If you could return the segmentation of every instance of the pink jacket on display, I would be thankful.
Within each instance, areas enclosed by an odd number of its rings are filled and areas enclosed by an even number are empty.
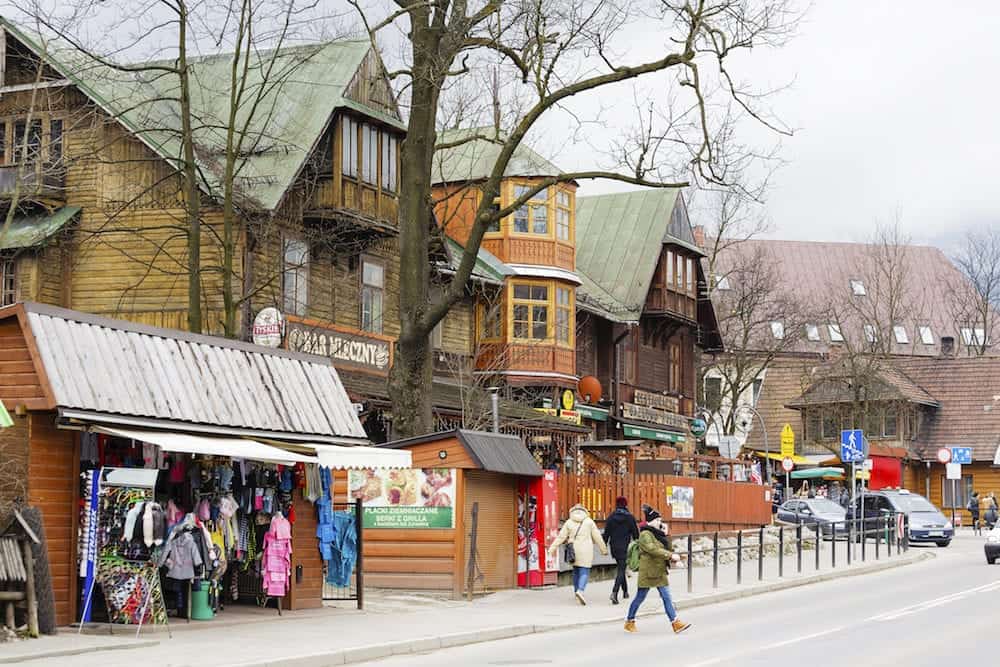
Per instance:
[[[271,521],[270,528],[266,534],[264,540],[261,568],[264,592],[269,596],[283,597],[288,591],[290,582],[290,568],[292,548],[290,524],[280,513],[276,513]]]

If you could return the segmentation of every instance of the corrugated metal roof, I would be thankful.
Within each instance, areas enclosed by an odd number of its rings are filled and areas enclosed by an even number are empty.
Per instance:
[[[505,276],[514,275],[514,271],[506,264],[490,252],[484,248],[480,248],[472,273],[472,278],[501,284]],[[449,266],[449,271],[457,271],[459,265],[465,251],[463,246],[449,237],[445,237]]]
[[[0,230],[0,250],[27,248],[40,245],[57,233],[82,209],[78,207],[69,206],[61,208],[50,214],[36,214],[16,215],[5,233]]]
[[[474,138],[453,148],[449,148],[435,152],[432,177],[436,184],[482,180],[490,176],[499,157],[502,145],[486,138],[496,136],[495,128],[488,128],[468,128],[445,130],[438,133],[438,143],[447,143],[460,141],[464,138],[480,135],[484,138]],[[504,172],[504,177],[525,176],[554,176],[564,173],[561,169],[522,142],[516,149]],[[507,137],[500,135],[501,142]]]
[[[366,436],[334,367],[324,358],[261,347],[242,342],[128,323],[38,304],[22,304],[57,407],[119,415],[274,432],[366,440]]]
[[[247,95],[252,99],[262,87],[266,88],[249,123],[247,136],[253,140],[255,152],[244,157],[237,186],[244,197],[268,211],[276,208],[326,126],[333,111],[341,107],[353,108],[403,130],[403,122],[379,109],[361,105],[345,97],[345,91],[371,48],[369,39],[336,41],[283,48],[275,59],[269,79],[264,77],[274,51],[254,52],[247,77]],[[46,55],[53,67],[162,157],[177,164],[182,154],[180,119],[175,100],[179,97],[179,80],[160,71],[135,72],[117,70],[99,63],[68,44],[34,35],[0,17],[0,24],[37,53]],[[231,53],[191,59],[192,110],[199,123],[196,131],[197,159],[206,189],[214,196],[221,196],[229,106],[228,91],[232,74]],[[246,104],[236,123],[241,128],[252,105]]]
[[[581,276],[585,295],[593,297],[599,302],[608,300],[593,292],[590,284],[595,284],[615,302],[602,306],[624,320],[639,320],[663,243],[673,243],[703,254],[694,243],[686,216],[683,220],[688,229],[674,229],[673,213],[681,191],[675,188],[662,188],[588,197],[578,197],[576,201],[576,269]]]

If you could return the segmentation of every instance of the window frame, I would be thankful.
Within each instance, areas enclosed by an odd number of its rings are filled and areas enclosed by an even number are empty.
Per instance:
[[[572,193],[563,188],[556,187],[554,207],[555,211],[555,237],[558,242],[569,243],[574,243],[575,239],[574,220],[574,198]],[[561,214],[565,214],[565,224],[560,220]],[[560,233],[562,229],[565,229],[565,238]],[[560,200],[565,197],[565,204]]]
[[[871,345],[877,344],[879,340],[878,331],[877,327],[873,324],[866,324],[863,325],[863,329],[866,342]]]
[[[828,323],[827,327],[829,338],[832,343],[840,343],[844,342],[844,336],[840,325],[836,323]]]
[[[18,298],[17,265],[17,258],[11,254],[0,254],[0,307],[12,305],[17,302]]]
[[[359,179],[366,185],[378,188],[380,184],[379,171],[379,142],[380,132],[374,124],[363,122],[361,126],[361,158],[359,162],[361,174]]]
[[[346,115],[341,118],[341,163],[340,167],[341,175],[359,181],[360,159],[359,122],[351,116]]]
[[[822,339],[819,330],[819,324],[806,324],[805,327],[806,337],[808,341],[815,342],[820,342]]]
[[[554,312],[554,292],[555,284],[549,281],[527,280],[517,280],[509,282],[509,289],[508,330],[510,339],[513,343],[526,344],[554,344],[554,320],[552,316]],[[527,337],[518,337],[514,316],[517,306],[527,306]],[[545,307],[545,316],[546,334],[545,338],[535,338],[533,334],[536,326],[535,309]],[[546,291],[545,300],[532,298],[531,292],[533,288],[545,287]],[[516,287],[529,287],[529,298],[515,297]]]
[[[285,312],[302,318],[308,314],[309,302],[309,287],[311,250],[309,242],[301,235],[285,231],[282,236],[282,305]],[[290,267],[289,256],[290,246],[294,244],[301,244],[302,256],[302,262]],[[289,289],[289,276],[293,277],[294,285]],[[300,291],[303,298],[299,299]]]
[[[770,321],[770,328],[772,339],[777,340],[784,340],[785,336],[785,330],[783,321]]]
[[[905,325],[893,325],[893,336],[896,343],[902,345],[907,345],[911,343]]]
[[[866,287],[862,279],[850,279],[850,287],[854,296],[866,296],[867,294]]]
[[[922,345],[933,346],[936,340],[933,333],[932,327],[929,325],[918,325],[918,336]]]
[[[495,342],[501,342],[503,339],[504,310],[503,303],[499,302],[491,304],[485,301],[480,301],[477,305],[477,340],[484,343]],[[487,327],[491,317],[495,313],[496,334],[491,336]]]
[[[384,259],[371,255],[361,254],[358,264],[359,298],[359,329],[372,333],[383,334],[385,314],[385,302],[386,264]],[[365,265],[377,266],[381,272],[381,284],[377,285],[367,282],[365,276]],[[366,300],[367,295],[378,296],[378,304],[379,316],[376,321],[374,303],[367,308],[369,312],[369,322],[365,322]]]
[[[554,313],[555,317],[553,322],[554,330],[553,334],[556,344],[562,347],[575,348],[575,291],[569,286],[556,284],[553,297],[554,301]],[[560,340],[560,315],[566,316],[566,340]],[[564,293],[567,298],[565,303],[560,303],[560,293]]]
[[[715,413],[721,411],[722,403],[722,377],[716,376],[706,376],[703,381],[703,399],[707,410],[711,413]],[[717,388],[710,392],[709,385],[717,385]]]
[[[882,412],[881,417],[882,424],[881,433],[882,437],[888,439],[895,439],[899,437],[899,415],[897,410],[891,409],[887,409]],[[888,425],[891,417],[894,426],[893,430],[890,432]]]
[[[394,194],[398,191],[398,138],[389,132],[383,130],[379,133],[381,142],[380,151],[381,158],[379,183],[382,192]]]

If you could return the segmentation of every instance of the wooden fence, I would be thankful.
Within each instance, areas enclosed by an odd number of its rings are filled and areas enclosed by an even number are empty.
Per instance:
[[[647,504],[657,509],[670,522],[672,534],[757,527],[771,523],[770,487],[753,483],[657,474],[602,475],[598,474],[559,474],[559,498],[561,519],[568,517],[570,508],[579,503],[584,505],[598,522],[602,521],[614,510],[616,497],[623,496],[628,499],[630,509],[639,517],[641,504]],[[685,487],[692,490],[693,514],[691,518],[674,517],[666,494],[669,487]]]

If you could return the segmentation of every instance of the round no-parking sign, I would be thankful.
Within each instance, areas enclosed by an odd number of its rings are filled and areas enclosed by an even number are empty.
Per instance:
[[[791,458],[787,457],[782,460],[782,469],[786,472],[791,472],[794,467],[794,462]]]
[[[937,452],[937,459],[940,463],[945,464],[949,463],[952,457],[952,453],[950,449],[942,447]]]

